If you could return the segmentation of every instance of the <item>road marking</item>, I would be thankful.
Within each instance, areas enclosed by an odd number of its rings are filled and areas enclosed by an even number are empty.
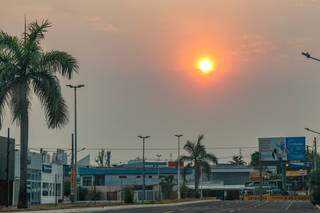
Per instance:
[[[167,212],[163,212],[166,213],[173,213],[175,211],[165,211]]]
[[[290,208],[293,203],[293,201],[290,201],[289,205],[285,208],[285,212],[286,211]]]

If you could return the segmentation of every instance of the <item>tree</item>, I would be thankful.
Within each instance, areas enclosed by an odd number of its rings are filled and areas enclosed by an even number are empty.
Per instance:
[[[320,170],[316,170],[312,172],[309,177],[309,185],[311,202],[314,204],[320,204]]]
[[[218,162],[217,158],[214,154],[208,153],[205,147],[202,143],[202,141],[204,137],[204,135],[199,135],[196,142],[192,142],[188,140],[184,147],[185,151],[189,154],[186,156],[182,156],[181,159],[188,162],[188,163],[185,168],[193,168],[194,170],[194,181],[195,195],[198,196],[199,194],[199,182],[201,174],[201,168],[203,171],[203,173],[209,175],[210,173],[210,163],[217,164]]]
[[[41,40],[43,40],[48,28],[52,26],[46,19],[40,23],[36,22],[30,23],[22,39],[12,36],[2,31],[0,33],[0,127],[5,113],[5,107],[8,106],[11,112],[13,122],[17,122],[20,127],[20,187],[18,208],[27,208],[27,166],[29,123],[29,111],[31,107],[31,99],[32,93],[39,97],[41,103],[44,110],[48,128],[60,128],[68,122],[68,112],[66,103],[61,93],[61,89],[57,74],[70,80],[74,73],[78,72],[78,65],[76,59],[66,52],[53,50],[48,52],[44,52],[40,45]]]
[[[246,163],[243,159],[242,155],[236,155],[231,158],[233,158],[231,162],[230,160],[230,164],[235,165],[246,165]]]
[[[71,181],[70,180],[66,180],[64,183],[64,188],[63,186],[64,193],[63,191],[64,196],[70,196],[71,192]]]
[[[133,190],[129,188],[125,188],[124,191],[124,202],[128,204],[130,204],[134,202],[134,197],[133,193],[134,194]]]
[[[259,157],[260,153],[257,151],[251,154],[251,160],[250,165],[254,167],[254,168],[258,168],[260,163],[260,155]]]
[[[95,160],[98,166],[101,167],[110,167],[111,152],[109,151],[104,150],[106,149],[101,149],[98,153],[98,154]]]
[[[173,190],[173,188],[175,185],[174,176],[172,175],[168,176],[161,177],[160,186],[161,186],[161,190],[164,195],[164,196],[166,199],[171,198]]]

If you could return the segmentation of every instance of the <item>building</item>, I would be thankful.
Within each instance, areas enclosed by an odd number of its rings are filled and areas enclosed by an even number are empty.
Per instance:
[[[0,206],[8,204],[8,205],[12,205],[12,194],[14,175],[14,169],[15,161],[14,154],[15,140],[11,138],[10,138],[8,147],[8,138],[6,137],[1,137],[0,135],[0,190]],[[7,177],[7,171],[9,172],[8,174],[9,176]],[[9,182],[8,179],[6,178],[9,178]]]
[[[43,163],[42,165],[41,182],[41,204],[45,204],[56,203],[63,199],[63,177],[64,179],[63,172],[63,165],[59,164],[52,163],[50,164]]]
[[[27,190],[29,206],[30,205],[48,203],[54,203],[59,200],[63,199],[63,165],[57,164],[50,162],[50,156],[46,151],[37,152],[29,151],[28,154],[27,177]],[[17,206],[19,194],[20,168],[20,150],[15,150],[15,173],[14,184],[13,205]]]
[[[250,178],[250,174],[253,170],[253,168],[249,166],[240,165],[224,164],[219,164],[211,167],[211,169],[208,179],[206,175],[203,176],[202,183],[200,182],[199,188],[202,190],[204,195],[207,196],[216,197],[220,199],[239,199],[240,197],[241,191],[245,189],[245,184]],[[194,181],[188,183],[188,187],[194,188]]]
[[[120,167],[103,168],[99,167],[96,168],[92,167],[79,167],[80,182],[80,186],[86,188],[90,190],[95,190],[101,192],[101,199],[106,200],[122,200],[121,193],[125,187],[134,190],[135,194],[135,201],[138,202],[142,199],[142,195],[143,171],[141,167],[137,166],[133,166],[130,161],[127,165]],[[161,198],[160,197],[159,191],[160,177],[173,175],[176,182],[177,176],[177,169],[173,168],[153,166],[152,167],[151,162],[147,168],[146,166],[145,173],[145,180],[146,200],[153,200]],[[191,171],[188,171],[188,174],[191,174]]]
[[[52,163],[64,165],[67,165],[68,164],[67,159],[67,153],[62,149],[57,149],[55,153],[53,153],[52,158]]]
[[[41,202],[41,181],[42,161],[42,157],[40,153],[32,152],[29,151],[28,154],[27,176],[27,189],[28,199],[29,205],[40,204]],[[15,207],[18,203],[19,194],[20,178],[20,150],[16,150],[15,153],[15,174],[14,189],[13,204]]]

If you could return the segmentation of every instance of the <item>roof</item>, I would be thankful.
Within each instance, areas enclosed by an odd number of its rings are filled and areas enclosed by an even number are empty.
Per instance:
[[[245,185],[225,185],[217,184],[205,183],[201,186],[198,187],[204,189],[219,190],[241,190],[246,188]],[[186,186],[192,189],[194,189],[194,184],[189,184]]]
[[[113,168],[108,168],[88,167],[80,167],[79,170],[79,174],[82,175],[141,175],[142,173],[142,168],[123,167]],[[167,168],[159,168],[159,171],[161,175],[176,175],[177,173],[177,169],[175,168],[171,168],[165,167]],[[156,168],[146,168],[145,170],[145,174],[148,175],[157,175],[158,173],[158,169]],[[190,170],[186,172],[188,173],[186,174],[191,174],[191,170]]]
[[[217,173],[215,172],[231,173],[240,172],[249,173],[253,171],[253,167],[249,166],[241,165],[223,164],[220,164],[212,166],[211,171],[212,172]]]

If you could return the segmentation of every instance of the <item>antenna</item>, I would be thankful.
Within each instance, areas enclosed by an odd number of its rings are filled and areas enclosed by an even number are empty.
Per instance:
[[[27,28],[26,19],[26,13],[24,16],[24,43],[26,43],[26,32]]]

